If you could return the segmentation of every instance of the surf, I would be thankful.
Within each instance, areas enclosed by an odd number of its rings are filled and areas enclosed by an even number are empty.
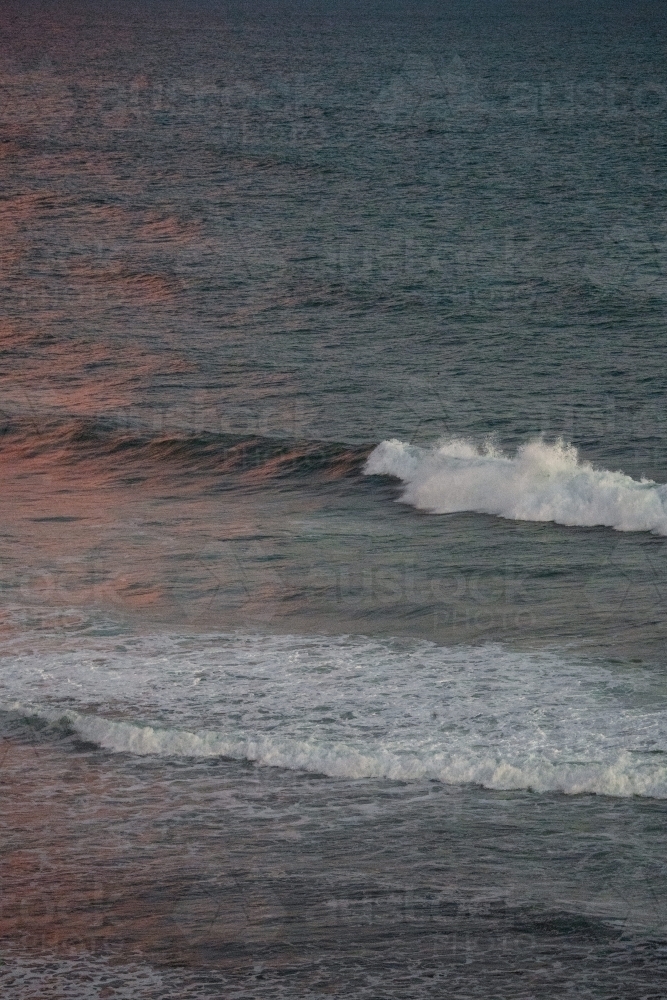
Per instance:
[[[6,651],[0,674],[0,707],[5,725],[38,726],[45,720],[58,740],[69,733],[108,752],[166,759],[218,757],[349,780],[438,781],[449,785],[627,797],[667,798],[667,696],[660,675],[646,667],[588,659],[560,651],[517,651],[501,644],[444,647],[420,640],[375,640],[358,636],[317,636],[226,633],[192,636],[163,633],[129,640],[87,638],[74,648]]]
[[[576,448],[562,440],[550,443],[538,438],[521,446],[511,456],[489,443],[481,446],[463,438],[437,441],[431,447],[420,447],[395,439],[382,441],[370,454],[363,468],[364,475],[390,475],[403,483],[400,501],[433,514],[445,514],[465,511],[490,514],[513,520],[557,523],[568,526],[604,526],[625,532],[649,532],[667,536],[667,485],[647,480],[635,480],[622,472],[598,468],[580,457]]]

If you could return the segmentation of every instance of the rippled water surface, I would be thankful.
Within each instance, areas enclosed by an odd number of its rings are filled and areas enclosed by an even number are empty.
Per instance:
[[[667,466],[665,402],[667,27],[663,5],[389,4],[373,7],[290,3],[14,4],[0,13],[0,781],[0,982],[7,997],[54,997],[661,997],[667,940],[665,821],[667,793]]]

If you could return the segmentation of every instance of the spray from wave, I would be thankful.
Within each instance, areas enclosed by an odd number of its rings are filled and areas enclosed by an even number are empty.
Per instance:
[[[667,486],[646,480],[637,481],[621,472],[595,468],[592,464],[579,458],[576,448],[560,440],[552,444],[538,440],[522,445],[512,457],[489,445],[481,447],[462,439],[442,441],[427,449],[394,439],[384,441],[372,451],[363,469],[366,475],[389,475],[402,480],[405,486],[400,499],[422,510],[440,514],[467,511],[491,514],[514,520],[551,521],[570,526],[607,526],[620,531],[645,531],[667,536]]]

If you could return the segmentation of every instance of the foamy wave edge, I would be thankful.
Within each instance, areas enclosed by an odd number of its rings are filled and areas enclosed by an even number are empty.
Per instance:
[[[369,455],[363,470],[366,475],[391,475],[405,483],[400,499],[420,509],[439,514],[468,511],[495,515],[514,520],[552,521],[569,526],[604,526],[627,532],[649,532],[667,536],[667,486],[648,480],[638,481],[621,472],[595,468],[591,463],[580,459],[576,449],[560,440],[550,444],[540,439],[523,444],[512,457],[489,445],[481,446],[463,439],[442,440],[427,448],[415,446],[396,439],[382,441]]]
[[[40,713],[34,713],[50,722],[65,722],[82,738],[112,752],[167,758],[227,758],[250,761],[259,765],[320,774],[336,778],[358,779],[375,778],[404,781],[434,780],[451,785],[476,785],[495,790],[528,790],[536,792],[559,792],[570,795],[593,794],[624,798],[634,796],[667,799],[667,766],[642,763],[630,752],[621,752],[613,763],[587,764],[555,763],[536,757],[519,765],[485,756],[475,760],[449,755],[445,752],[430,752],[420,756],[379,747],[373,752],[363,753],[343,743],[326,744],[267,737],[233,738],[211,731],[193,732],[142,725],[79,713]],[[11,708],[15,711],[22,707],[15,704]]]

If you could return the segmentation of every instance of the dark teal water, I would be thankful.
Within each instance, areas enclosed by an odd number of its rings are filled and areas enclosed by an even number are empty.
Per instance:
[[[0,17],[0,468],[0,565],[3,828],[0,921],[6,989],[15,996],[346,996],[658,997],[664,980],[665,912],[667,489],[664,340],[667,293],[667,25],[662,5],[386,4],[359,10],[342,4],[7,4]]]

